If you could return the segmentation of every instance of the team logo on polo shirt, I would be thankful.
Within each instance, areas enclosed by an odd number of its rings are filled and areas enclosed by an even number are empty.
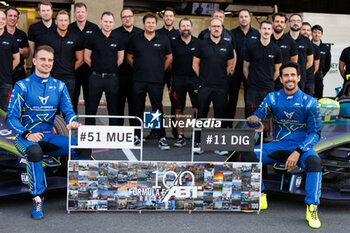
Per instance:
[[[113,48],[117,47],[117,44],[110,44],[110,47],[115,47]]]
[[[231,38],[230,38],[226,37],[228,38],[222,38],[226,41],[231,41]]]
[[[268,55],[269,58],[274,58],[276,56],[272,55]]]
[[[226,52],[228,50],[225,48],[220,48],[220,51]]]
[[[158,44],[153,44],[154,47],[160,47],[162,45]]]
[[[320,51],[320,54],[326,54],[326,52],[324,51]]]
[[[251,39],[259,39],[255,36],[251,36]]]
[[[3,41],[2,44],[8,45],[11,44],[7,41]]]
[[[22,42],[22,39],[18,38],[17,41],[18,42]]]
[[[160,129],[161,125],[161,114],[158,109],[156,112],[144,112],[143,118],[144,124],[144,128],[149,129]]]
[[[74,44],[74,41],[67,41],[66,44]]]
[[[287,45],[280,45],[280,48],[285,49],[287,49]]]
[[[92,34],[94,32],[90,30],[89,30],[84,33],[88,34]]]
[[[302,49],[304,49],[304,46],[302,45],[297,46]]]
[[[190,49],[192,50],[190,51],[193,51],[197,49],[194,47]]]

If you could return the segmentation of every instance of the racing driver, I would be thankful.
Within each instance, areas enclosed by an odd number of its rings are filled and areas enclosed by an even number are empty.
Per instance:
[[[305,169],[306,173],[306,182],[305,186],[306,196],[305,201],[307,205],[306,212],[306,218],[311,228],[321,228],[321,223],[317,214],[321,189],[321,161],[318,155],[312,148],[319,140],[321,128],[321,119],[317,100],[302,92],[298,87],[298,83],[301,79],[299,65],[290,61],[280,67],[280,80],[284,88],[276,92],[269,93],[252,116],[248,117],[248,124],[253,127],[270,116],[272,113],[274,124],[274,138],[273,142],[263,144],[262,161],[263,164],[271,164],[280,161],[285,161],[285,169],[292,169],[298,166]],[[262,192],[261,198],[261,209],[267,209],[267,201],[266,194]],[[264,190],[264,184],[262,183],[262,191]],[[257,157],[259,158],[259,152],[256,152]]]
[[[27,171],[29,183],[29,191],[33,198],[32,218],[37,219],[43,219],[43,196],[46,186],[46,181],[42,161],[44,153],[48,155],[59,156],[68,156],[69,138],[65,136],[53,134],[53,124],[58,107],[64,113],[68,129],[76,129],[81,125],[76,120],[70,121],[75,115],[67,89],[64,83],[51,77],[50,74],[54,60],[54,50],[48,46],[44,45],[38,47],[35,52],[33,60],[35,67],[35,72],[31,75],[23,80],[17,82],[12,92],[9,104],[7,121],[8,125],[12,131],[18,134],[15,140],[15,146],[20,153],[27,159]],[[82,159],[87,159],[91,156],[88,150],[76,150],[72,151],[72,156]],[[72,139],[72,144],[77,143],[76,139]]]

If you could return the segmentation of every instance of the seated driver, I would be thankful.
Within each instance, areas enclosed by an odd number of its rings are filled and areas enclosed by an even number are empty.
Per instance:
[[[35,66],[35,72],[31,75],[23,80],[17,82],[12,92],[9,104],[7,122],[10,129],[14,132],[18,134],[15,140],[15,146],[20,153],[27,159],[27,171],[29,182],[29,191],[33,198],[32,218],[37,219],[43,219],[43,196],[46,186],[46,182],[42,164],[43,154],[58,156],[68,156],[69,137],[60,135],[54,135],[53,130],[53,124],[58,107],[64,113],[68,129],[76,129],[81,125],[76,120],[70,121],[75,115],[67,89],[64,83],[51,77],[50,74],[54,60],[54,50],[50,47],[45,45],[37,47],[33,59],[33,63]],[[71,151],[73,156],[83,159],[90,159],[90,150],[82,150],[76,149]],[[76,144],[77,140],[72,138],[72,144]]]
[[[288,62],[280,67],[280,80],[284,87],[279,91],[269,93],[252,116],[248,117],[248,124],[253,127],[257,126],[259,122],[263,121],[272,114],[274,125],[274,138],[273,142],[263,144],[262,164],[271,164],[280,161],[286,161],[285,165],[286,169],[291,169],[298,165],[306,170],[306,182],[305,186],[306,196],[305,201],[307,205],[306,218],[311,228],[318,228],[322,227],[317,214],[321,189],[321,161],[318,155],[312,148],[319,140],[322,122],[320,116],[317,100],[302,92],[298,87],[298,83],[300,80],[300,73],[299,64],[292,62]],[[262,182],[261,209],[267,209],[267,199],[264,190],[264,185]],[[256,151],[256,156],[260,159],[260,153]]]

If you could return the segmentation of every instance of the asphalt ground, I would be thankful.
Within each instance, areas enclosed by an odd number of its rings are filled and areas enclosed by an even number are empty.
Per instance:
[[[37,221],[31,219],[30,214],[32,203],[29,194],[24,194],[5,197],[0,197],[0,232],[24,232],[28,233],[53,232],[152,232],[214,232],[259,232],[263,233],[280,232],[337,232],[350,232],[350,201],[336,201],[322,200],[320,205],[319,216],[322,223],[321,229],[311,229],[305,219],[305,206],[303,197],[273,193],[268,194],[269,209],[260,213],[222,212],[178,212],[137,212],[71,212],[69,215],[66,211],[66,189],[47,191],[45,198],[45,203],[44,207],[45,219]],[[169,151],[161,151],[157,147],[157,140],[149,140],[144,143],[144,160],[178,161],[190,161],[190,140],[185,148],[173,148]],[[96,154],[97,159],[109,159],[124,160],[128,159],[125,153],[119,150],[112,153],[109,151]],[[215,155],[209,152],[194,158],[198,161],[224,161],[227,157]],[[186,137],[190,138],[191,132],[186,130]],[[105,114],[105,109],[101,108],[99,114]],[[174,140],[169,137],[169,144],[173,144]],[[132,151],[136,158],[139,156],[136,151]],[[171,135],[170,129],[166,134]]]

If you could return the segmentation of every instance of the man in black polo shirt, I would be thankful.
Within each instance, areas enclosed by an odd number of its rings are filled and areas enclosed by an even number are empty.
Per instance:
[[[176,39],[171,41],[173,55],[172,72],[173,76],[172,87],[172,96],[175,102],[175,122],[184,121],[183,115],[186,104],[186,99],[187,93],[189,94],[195,114],[196,116],[198,113],[198,99],[196,91],[198,87],[198,79],[195,74],[192,68],[193,59],[193,55],[199,46],[200,40],[191,35],[192,29],[192,21],[188,18],[182,18],[179,23],[179,30],[181,36]],[[178,137],[174,145],[176,147],[182,147],[186,145],[186,140],[184,136],[184,128],[177,124]]]
[[[80,67],[83,63],[83,53],[84,51],[81,45],[81,41],[80,36],[68,29],[69,23],[69,15],[67,11],[62,10],[57,13],[55,22],[58,28],[49,32],[46,37],[47,41],[46,43],[54,49],[55,54],[55,58],[53,67],[51,72],[51,76],[57,79],[62,81],[66,84],[69,94],[72,100],[75,84],[75,70]]]
[[[319,68],[315,75],[315,92],[314,97],[319,99],[323,97],[323,78],[327,73],[329,71],[331,64],[331,58],[330,47],[322,42],[321,37],[322,39],[323,33],[323,28],[319,25],[314,25],[312,28],[312,42],[319,47],[320,53],[320,63]]]
[[[78,2],[74,4],[74,14],[76,21],[69,25],[69,29],[81,37],[81,46],[85,49],[85,43],[93,33],[99,30],[97,25],[87,20],[88,10],[87,12],[87,7],[83,2]],[[75,87],[72,101],[74,112],[78,113],[78,107],[79,99],[81,88],[83,89],[83,95],[85,107],[85,113],[86,111],[86,106],[88,102],[88,82],[91,71],[90,67],[84,62],[75,72]]]
[[[210,33],[210,37],[201,41],[199,48],[195,51],[193,59],[193,69],[199,78],[199,83],[200,87],[198,91],[198,99],[199,103],[198,116],[200,118],[206,118],[209,111],[210,103],[213,102],[214,112],[214,118],[224,118],[225,113],[225,109],[227,106],[227,100],[229,75],[231,71],[234,58],[233,48],[231,43],[225,40],[222,36],[222,32],[223,28],[222,23],[219,19],[214,19],[211,20],[209,28]],[[196,134],[196,144],[193,152],[199,154],[204,152],[200,150],[199,140],[199,134]],[[215,151],[216,154],[224,155],[228,153],[227,151]]]
[[[281,50],[282,54],[282,64],[284,64],[288,61],[297,62],[298,60],[298,48],[296,43],[291,37],[286,35],[284,31],[286,27],[286,23],[288,19],[285,13],[281,12],[280,12],[273,14],[272,18],[273,34],[272,36],[271,34],[271,41],[277,44]],[[275,91],[277,91],[283,88],[283,86],[279,78],[278,77],[275,81]]]
[[[339,71],[344,80],[343,86],[343,90],[347,83],[350,83],[350,47],[346,47],[342,52],[339,59]],[[342,92],[337,95],[342,95],[343,91],[342,89]]]
[[[164,25],[164,26],[156,31],[159,33],[165,35],[169,38],[170,42],[174,40],[180,36],[179,31],[175,29],[173,25],[175,18],[175,11],[172,7],[169,7],[165,8],[163,17]],[[165,84],[166,84],[168,89],[169,97],[171,104],[171,116],[175,115],[175,101],[172,95],[171,96],[172,88],[172,84],[171,86],[172,81],[171,72],[168,68],[168,70],[166,70],[164,74],[164,78]],[[174,139],[178,139],[178,133],[176,127],[173,127],[173,123],[172,126],[172,133],[174,137]],[[154,133],[153,129],[150,134],[147,138],[152,138],[152,133]],[[174,117],[171,118],[172,122],[176,121]]]
[[[6,14],[0,10],[0,109],[7,111],[8,98],[9,93],[12,88],[12,75],[13,69],[19,64],[20,58],[18,46],[15,37],[6,32],[5,28],[6,26]]]
[[[42,20],[38,22],[31,25],[30,26],[28,32],[29,47],[30,47],[31,54],[34,54],[34,49],[41,45],[45,45],[46,43],[45,35],[51,30],[55,30],[56,29],[56,25],[52,20],[52,15],[53,11],[52,9],[52,5],[49,1],[46,0],[42,1],[38,4],[38,14],[41,16]]]
[[[238,18],[239,26],[231,31],[236,45],[237,58],[237,62],[233,76],[230,80],[229,101],[229,107],[227,108],[228,112],[228,118],[233,119],[235,116],[237,104],[241,84],[243,81],[244,93],[244,101],[246,101],[247,86],[247,82],[244,76],[243,71],[243,62],[245,58],[246,51],[248,47],[259,40],[260,35],[257,29],[253,28],[250,24],[251,18],[249,10],[245,9],[241,9],[238,14]]]
[[[268,93],[274,91],[274,81],[278,78],[279,74],[279,68],[282,63],[282,56],[280,48],[276,44],[271,41],[272,27],[272,23],[269,21],[263,21],[260,25],[260,34],[261,34],[259,42],[252,45],[248,48],[244,63],[243,70],[244,74],[247,79],[248,88],[247,93],[247,101],[246,103],[249,116],[253,114],[256,109],[257,109]]]
[[[96,115],[101,97],[104,91],[105,92],[107,104],[107,107],[109,115],[117,115],[117,101],[119,88],[118,67],[122,64],[124,57],[124,49],[116,33],[111,32],[114,25],[114,15],[110,12],[103,12],[100,21],[101,29],[93,34],[86,43],[86,48],[84,54],[85,62],[91,67],[92,73],[89,78],[89,95],[86,113],[89,115]],[[86,124],[95,124],[95,118],[86,118]],[[109,121],[111,125],[118,125],[118,120],[111,118]]]
[[[306,78],[306,70],[310,68],[313,64],[313,47],[311,41],[300,33],[300,31],[302,24],[302,18],[300,14],[295,14],[290,15],[292,16],[289,19],[289,25],[291,30],[286,34],[289,36],[293,39],[294,39],[297,44],[298,48],[298,62],[300,66],[300,70],[301,78],[300,82],[298,84],[300,89],[303,91],[305,90]]]
[[[25,32],[21,30],[16,27],[20,13],[19,12],[15,7],[10,7],[5,10],[5,12],[7,21],[6,26],[6,30],[7,32],[15,37],[19,47],[20,57],[20,62],[16,68],[14,69],[12,78],[13,84],[13,85],[18,81],[25,78],[26,76],[24,65],[24,59],[28,58],[29,56],[29,46],[27,36]]]
[[[315,73],[319,70],[320,58],[320,51],[318,46],[313,43],[312,42],[314,60],[313,64],[310,68],[306,70],[306,77],[307,77],[305,86],[305,90],[304,92],[309,95],[314,96],[315,88]],[[303,22],[302,26],[300,31],[302,35],[310,39],[311,35],[311,27],[310,23],[306,22]]]
[[[145,101],[146,95],[148,92],[152,107],[152,111],[158,111],[162,113],[162,100],[164,84],[164,71],[168,68],[172,61],[172,56],[170,42],[167,37],[155,31],[157,20],[156,16],[152,14],[146,14],[143,18],[144,33],[135,34],[130,40],[127,57],[129,64],[134,68],[133,78],[134,114],[142,119],[145,106]],[[164,128],[162,124],[158,130],[157,135],[159,141],[158,146],[161,150],[169,150],[170,148],[167,142]],[[140,140],[139,137],[134,139],[136,144]]]
[[[123,116],[125,107],[126,100],[127,99],[129,116],[133,116],[135,114],[132,112],[133,108],[133,95],[132,91],[133,79],[133,70],[127,61],[126,57],[127,53],[124,53],[124,59],[122,65],[118,68],[119,82],[119,94],[117,102],[117,111],[118,115]],[[122,25],[113,31],[120,37],[120,42],[124,48],[128,48],[128,45],[131,37],[138,33],[140,33],[143,31],[141,29],[133,25],[134,21],[134,16],[133,11],[129,8],[124,8],[120,14]],[[123,125],[125,119],[118,119],[120,125]]]

